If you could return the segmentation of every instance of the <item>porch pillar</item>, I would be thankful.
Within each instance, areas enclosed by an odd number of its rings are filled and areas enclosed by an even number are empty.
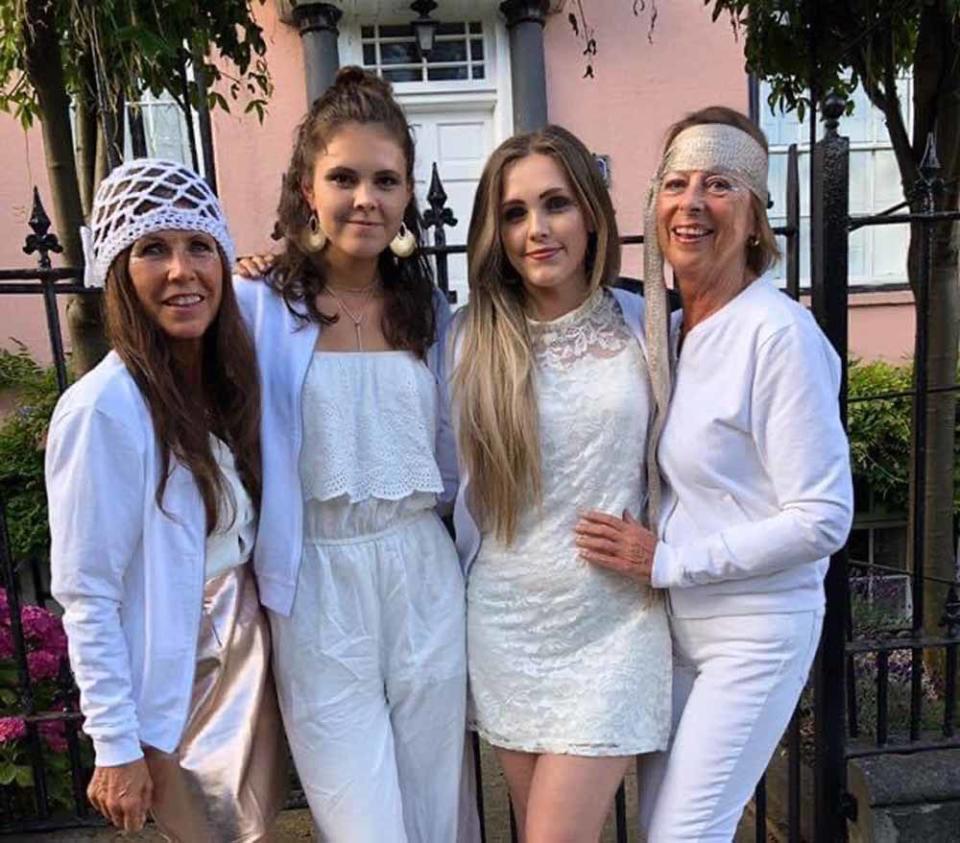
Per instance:
[[[299,29],[303,44],[308,107],[332,84],[340,65],[338,49],[338,33],[337,24],[342,15],[342,11],[331,3],[317,2],[306,2],[300,1],[293,8],[293,16]]]
[[[513,105],[514,130],[519,133],[540,129],[548,123],[543,30],[549,4],[548,0],[506,0],[498,6],[505,17],[508,30],[511,58],[511,78]]]

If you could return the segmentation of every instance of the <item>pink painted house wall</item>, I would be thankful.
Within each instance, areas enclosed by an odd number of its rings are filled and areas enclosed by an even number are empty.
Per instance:
[[[564,13],[549,18],[544,33],[549,118],[578,134],[593,151],[610,155],[613,197],[622,234],[641,233],[645,193],[668,125],[690,111],[709,104],[724,104],[746,111],[749,91],[742,50],[725,18],[714,23],[700,0],[677,0],[662,7],[650,42],[648,38],[649,16],[634,17],[630,0],[591,0],[587,11],[600,50],[593,62],[595,79],[582,79],[585,66],[581,43],[574,38]],[[298,32],[279,20],[274,2],[252,7],[264,28],[275,91],[263,124],[237,104],[230,114],[214,111],[213,124],[218,184],[239,252],[269,250],[280,181],[290,154],[294,130],[306,107],[302,49]],[[33,266],[33,260],[22,254],[32,186],[37,183],[49,208],[50,202],[39,129],[25,133],[11,116],[0,114],[0,224],[0,266]],[[851,352],[857,356],[898,361],[912,353],[913,319],[909,293],[886,293],[858,296],[851,310]],[[0,346],[11,347],[10,336],[27,343],[42,359],[50,359],[40,297],[0,297]],[[634,246],[624,249],[624,275],[640,276],[642,249]]]

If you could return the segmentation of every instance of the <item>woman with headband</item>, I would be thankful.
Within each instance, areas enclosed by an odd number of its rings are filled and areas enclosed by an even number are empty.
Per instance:
[[[648,355],[658,418],[648,445],[665,479],[663,495],[651,489],[651,533],[636,523],[589,512],[577,526],[583,557],[591,562],[669,591],[668,605],[674,649],[674,729],[669,753],[643,763],[641,821],[649,841],[728,841],[795,708],[816,651],[824,612],[823,581],[831,554],[844,544],[851,524],[852,498],[848,443],[837,410],[841,362],[807,310],[781,293],[768,271],[779,255],[766,214],[768,158],[765,137],[741,113],[715,106],[695,113],[671,127],[650,196],[645,230],[651,232],[645,256]],[[668,338],[662,259],[671,265],[683,307]]]
[[[63,607],[72,668],[80,691],[85,731],[93,741],[97,764],[87,792],[93,806],[121,829],[139,831],[149,810],[163,833],[172,841],[258,841],[266,839],[285,792],[286,756],[270,667],[270,636],[249,561],[256,532],[260,487],[259,392],[254,355],[228,278],[235,251],[219,204],[204,180],[178,163],[140,158],[113,171],[99,186],[85,240],[87,285],[104,286],[107,321],[113,352],[65,393],[54,411],[47,442],[46,476],[51,534],[52,592]]]

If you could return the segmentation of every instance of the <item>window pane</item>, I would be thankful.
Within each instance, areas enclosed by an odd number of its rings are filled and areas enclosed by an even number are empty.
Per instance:
[[[373,26],[361,26],[361,37],[365,39],[370,39],[374,38],[375,31]]]
[[[437,31],[439,35],[461,35],[465,33],[465,24],[461,22],[459,23],[441,23]]]
[[[392,68],[383,70],[383,77],[389,81],[394,82],[417,82],[422,81],[422,71],[418,68]]]
[[[467,59],[465,41],[459,40],[455,41],[437,41],[434,46],[429,58],[429,63],[464,61]]]
[[[482,26],[482,22],[474,21],[469,23],[469,31],[472,33],[482,33],[483,30]]]
[[[412,26],[408,24],[402,25],[381,25],[379,28],[379,36],[382,38],[413,38],[414,34]]]
[[[376,48],[375,44],[363,44],[363,64],[367,66],[376,66]]]
[[[472,76],[475,79],[485,79],[485,70],[483,64],[473,65]]]
[[[398,43],[381,43],[380,47],[381,51],[381,63],[384,65],[397,64],[420,64],[420,58],[416,46],[413,42],[400,42]]]
[[[471,46],[471,58],[474,60],[483,60],[484,56],[483,45],[483,41],[480,39],[475,39],[470,42]]]
[[[428,80],[433,81],[459,80],[468,79],[466,66],[448,67],[442,68],[432,67],[428,67]]]

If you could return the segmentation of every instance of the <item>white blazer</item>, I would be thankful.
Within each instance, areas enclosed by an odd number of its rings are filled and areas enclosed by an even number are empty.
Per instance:
[[[303,497],[299,472],[299,460],[303,437],[302,390],[320,330],[319,323],[297,319],[282,298],[263,281],[234,277],[234,287],[241,312],[255,344],[259,367],[262,399],[261,438],[263,477],[259,528],[254,557],[261,604],[280,614],[288,615],[292,608],[303,547]],[[447,404],[442,395],[438,407],[435,454],[445,489],[441,503],[452,499],[456,485],[456,457]],[[450,319],[449,305],[438,289],[434,297],[438,339],[427,352],[427,363],[440,389],[444,388],[443,353],[446,329]]]
[[[165,513],[157,505],[155,496],[161,469],[154,428],[142,394],[120,358],[112,351],[100,364],[69,389],[59,400],[50,425],[46,454],[46,482],[51,533],[52,594],[63,605],[70,660],[80,690],[85,732],[93,739],[97,766],[112,766],[141,758],[141,743],[171,753],[180,741],[190,704],[203,591],[206,532],[204,504],[192,474],[174,460],[163,500]]]

